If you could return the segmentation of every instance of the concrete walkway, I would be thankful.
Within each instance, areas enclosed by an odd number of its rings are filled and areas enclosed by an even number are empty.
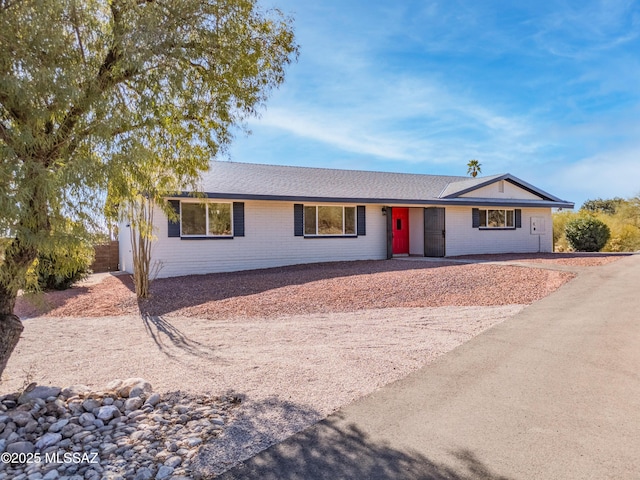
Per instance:
[[[417,257],[394,257],[393,261],[402,261],[425,262],[448,264],[477,264],[494,265],[513,266],[529,268],[535,268],[547,270],[562,271],[577,273],[581,272],[594,267],[590,266],[564,265],[556,263],[550,263],[520,260],[492,260],[470,259],[459,259],[455,257]],[[623,254],[617,254],[622,257],[631,255],[627,253]]]
[[[226,479],[565,479],[640,479],[640,254],[603,266],[586,269],[574,280],[510,320],[495,327],[406,378],[365,397],[318,424],[265,451],[220,477]]]

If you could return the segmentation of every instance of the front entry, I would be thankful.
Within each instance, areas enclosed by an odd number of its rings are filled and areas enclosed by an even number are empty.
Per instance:
[[[392,210],[393,246],[393,255],[409,255],[409,208],[394,208]]]

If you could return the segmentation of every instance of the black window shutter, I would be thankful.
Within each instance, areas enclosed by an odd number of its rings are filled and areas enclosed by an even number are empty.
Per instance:
[[[480,216],[479,209],[477,208],[473,208],[472,211],[472,228],[479,228],[480,226]]]
[[[294,236],[304,236],[304,208],[303,204],[294,204]]]
[[[180,200],[168,200],[168,202],[171,207],[176,213],[178,216],[178,220],[174,222],[168,219],[168,237],[180,237]]]
[[[521,209],[515,209],[515,227],[518,228],[522,228],[522,214]]]
[[[245,230],[244,207],[244,202],[233,202],[233,231],[234,237],[245,237]]]
[[[357,235],[366,236],[366,207],[362,205],[357,207]]]

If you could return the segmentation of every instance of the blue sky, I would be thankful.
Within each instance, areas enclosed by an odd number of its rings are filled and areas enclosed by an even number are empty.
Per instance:
[[[466,164],[471,158],[480,160],[483,175],[509,172],[559,197],[576,202],[577,208],[588,198],[640,195],[640,1],[531,2],[489,1],[429,1],[325,0],[314,2],[287,0],[263,0],[264,7],[275,6],[294,17],[300,60],[289,68],[285,84],[273,94],[260,118],[249,120],[250,136],[239,134],[228,154],[232,161],[434,174],[466,175]]]

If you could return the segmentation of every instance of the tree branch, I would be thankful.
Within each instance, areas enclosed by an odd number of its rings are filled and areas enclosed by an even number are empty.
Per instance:
[[[76,36],[82,59],[84,64],[87,65],[86,57],[83,45],[81,38],[80,31],[78,24],[76,6],[75,2],[72,7],[71,18],[72,23]]]
[[[14,105],[10,105],[10,101],[16,100],[5,93],[0,92],[0,103],[9,114],[17,121],[21,123],[26,123],[27,115],[24,114],[19,108]]]
[[[105,56],[103,61],[94,80],[89,83],[80,101],[71,107],[65,116],[58,129],[55,135],[56,140],[53,145],[51,153],[59,152],[63,145],[69,141],[72,130],[73,130],[84,113],[90,110],[92,99],[98,97],[111,87],[132,77],[136,73],[130,70],[125,70],[118,76],[113,76],[114,68],[123,57],[119,44],[123,36],[122,14],[115,1],[110,4],[113,24],[112,29],[113,41]]]
[[[9,128],[4,125],[4,124],[0,122],[0,139],[4,141],[5,143],[9,144],[10,142]]]

